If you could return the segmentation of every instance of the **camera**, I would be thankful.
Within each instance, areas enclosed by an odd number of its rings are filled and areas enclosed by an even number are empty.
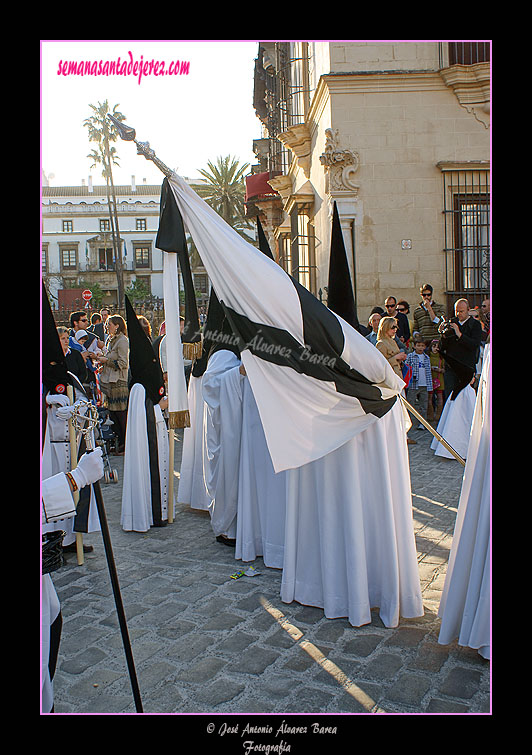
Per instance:
[[[451,326],[452,319],[447,319],[444,317],[442,317],[442,321],[438,327],[438,332],[441,334],[442,338],[453,338],[451,337],[457,338],[456,334],[454,330]]]

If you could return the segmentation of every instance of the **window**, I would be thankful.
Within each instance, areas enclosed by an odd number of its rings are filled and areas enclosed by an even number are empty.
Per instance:
[[[279,256],[279,264],[287,273],[291,274],[291,267],[290,244],[290,235],[285,233],[281,233],[278,240]]]
[[[449,167],[440,165],[443,170],[444,192],[445,251],[446,259],[447,293],[454,298],[465,296],[473,307],[489,293],[490,279],[490,196],[488,167],[484,165],[476,169],[469,167],[460,170],[456,164]]]
[[[290,123],[292,125],[296,123],[304,123],[308,112],[309,102],[308,59],[308,42],[290,42],[290,61],[291,65],[290,78],[290,95],[291,99],[289,111]]]
[[[461,64],[464,65],[470,65],[481,62],[488,62],[490,59],[490,46],[489,42],[453,42],[448,44],[449,65]]]
[[[77,269],[77,248],[61,248],[61,266],[63,270],[73,269]]]
[[[139,231],[145,231],[147,228],[147,223],[146,219],[141,219],[137,218],[136,221],[136,230]]]
[[[312,227],[309,220],[309,216],[299,208],[297,203],[290,214],[291,227],[290,240],[291,275],[310,291],[315,294],[314,236]]]
[[[113,248],[98,248],[98,267],[100,271],[112,270],[114,269],[113,252]]]
[[[100,232],[108,232],[111,230],[110,227],[110,220],[108,219],[101,219],[100,218],[99,223]]]
[[[73,230],[73,221],[71,220],[63,220],[62,223],[62,228],[63,232],[72,232]]]
[[[47,252],[47,247],[45,244],[42,248],[42,274],[46,274],[48,269]]]
[[[197,272],[194,276],[194,286],[196,290],[202,293],[208,293],[208,279],[206,274],[197,274]]]
[[[135,268],[150,268],[150,251],[149,247],[135,247],[134,253],[135,257]]]

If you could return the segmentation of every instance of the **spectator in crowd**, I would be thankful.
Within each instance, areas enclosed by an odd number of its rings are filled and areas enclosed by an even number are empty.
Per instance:
[[[67,369],[75,375],[83,385],[87,384],[88,380],[86,364],[81,354],[81,351],[77,349],[71,349],[69,343],[69,329],[63,326],[58,326],[57,330],[65,358]]]
[[[414,337],[414,351],[408,354],[404,364],[412,368],[411,378],[406,393],[407,400],[418,412],[424,419],[428,419],[427,415],[429,394],[433,389],[430,358],[425,352],[425,343],[421,336]],[[423,430],[426,428],[421,422],[417,428]]]
[[[439,336],[438,328],[442,320],[445,316],[445,308],[433,300],[433,287],[429,284],[424,284],[420,289],[422,300],[413,312],[414,322],[414,330],[420,332],[425,342],[427,347],[433,339]]]
[[[146,317],[142,315],[138,315],[137,318],[141,325],[144,332],[147,336],[150,341],[152,340],[152,334],[151,325],[149,321]]]
[[[100,314],[96,312],[91,315],[90,322],[91,323],[87,330],[92,333],[96,336],[99,342],[99,347],[102,348],[105,342],[105,337],[104,326],[102,318]]]
[[[124,319],[119,315],[111,315],[105,323],[109,333],[109,338],[107,342],[107,355],[97,357],[98,362],[104,366],[99,374],[101,390],[106,396],[107,407],[114,425],[113,429],[117,435],[118,441],[117,453],[122,456],[124,452],[127,416],[128,391],[129,342],[127,336],[127,328]]]
[[[455,315],[450,321],[447,331],[443,334],[442,341],[444,348],[445,369],[444,376],[445,382],[444,397],[445,401],[457,385],[458,386],[460,378],[458,371],[460,365],[460,371],[464,368],[471,370],[471,378],[475,373],[480,351],[482,330],[479,320],[471,317],[468,299],[462,298],[455,302]]]
[[[81,330],[85,331],[88,327],[88,316],[86,311],[75,311],[70,316],[70,326],[71,324],[70,336],[71,340],[69,344],[71,348],[78,348],[82,353],[83,358],[86,361],[88,357],[87,349],[79,349],[79,345],[74,338],[77,331]],[[88,346],[95,336],[91,334],[91,338],[86,345]]]
[[[402,299],[397,302],[397,311],[403,314],[407,317],[409,327],[410,335],[410,339],[412,339],[414,332],[414,323],[413,318],[410,317],[410,308],[409,303],[404,299]],[[411,343],[407,340],[406,344],[408,347]]]
[[[99,344],[103,347],[103,342],[99,340],[95,334],[86,330],[88,319],[87,313],[83,311],[72,313],[70,320],[72,327],[70,334],[69,345],[72,350],[79,350],[85,362],[87,373],[87,381],[85,386],[89,391],[89,395],[94,393],[96,383],[96,373],[97,369],[94,364],[97,355],[102,353]]]
[[[394,317],[397,321],[398,328],[397,332],[397,336],[401,341],[402,343],[407,344],[410,338],[410,329],[408,319],[406,315],[398,310],[397,305],[397,299],[393,296],[388,296],[385,302],[385,307],[387,316]]]
[[[489,342],[490,328],[490,300],[491,299],[487,298],[482,301],[481,306],[480,313],[480,317],[483,328],[482,340],[485,342]]]
[[[379,323],[382,317],[378,312],[374,312],[376,313],[371,314],[368,321],[368,325],[371,329],[369,333],[364,337],[374,345],[376,345],[378,334]]]
[[[403,379],[401,364],[406,358],[406,353],[400,349],[396,341],[396,335],[398,327],[395,318],[386,316],[380,319],[377,337],[376,348],[383,354],[399,377]]]
[[[434,339],[431,343],[429,356],[431,364],[431,369],[432,383],[433,389],[431,394],[429,391],[427,414],[428,421],[434,420],[439,420],[443,409],[444,383],[444,361],[438,350],[438,339]],[[434,397],[436,400],[434,403]]]

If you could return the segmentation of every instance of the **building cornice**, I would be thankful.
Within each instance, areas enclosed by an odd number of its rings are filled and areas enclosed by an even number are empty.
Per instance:
[[[342,72],[325,74],[320,78],[331,94],[345,94],[370,92],[407,91],[426,91],[441,90],[443,83],[438,71],[414,70],[400,71],[353,72]]]

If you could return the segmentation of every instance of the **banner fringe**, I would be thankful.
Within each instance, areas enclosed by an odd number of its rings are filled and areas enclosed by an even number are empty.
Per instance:
[[[199,358],[202,353],[202,341],[192,343],[183,343],[183,357],[186,359],[194,360]]]
[[[169,418],[168,425],[169,429],[176,429],[181,428],[190,427],[190,414],[189,410],[183,410],[181,411],[173,412],[169,412]]]

